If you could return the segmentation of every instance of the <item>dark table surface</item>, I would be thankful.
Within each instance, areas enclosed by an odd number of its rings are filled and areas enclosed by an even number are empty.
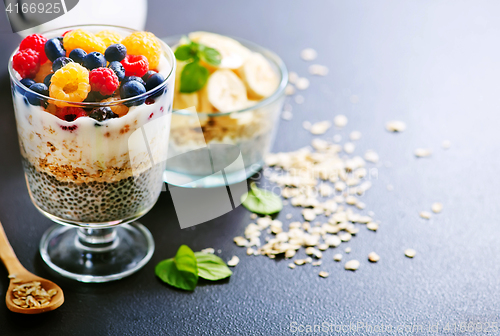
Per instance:
[[[29,198],[22,170],[6,66],[0,72],[0,219],[14,249],[27,269],[57,282],[64,290],[66,303],[54,312],[35,316],[16,315],[0,304],[0,335],[292,335],[291,323],[306,325],[327,323],[344,326],[345,335],[382,334],[346,328],[360,322],[373,325],[423,329],[399,333],[409,335],[460,334],[460,322],[486,328],[494,335],[494,325],[500,321],[500,206],[498,169],[500,165],[500,99],[499,3],[495,1],[396,1],[376,0],[340,1],[326,0],[304,1],[277,0],[231,1],[149,1],[147,28],[161,37],[200,29],[242,37],[272,49],[282,57],[290,69],[306,76],[308,64],[299,58],[300,51],[307,47],[315,48],[319,55],[315,62],[329,66],[329,76],[311,78],[311,87],[303,93],[306,103],[294,106],[294,119],[280,123],[274,151],[289,151],[309,144],[313,137],[300,126],[304,120],[321,121],[342,113],[350,119],[347,127],[340,131],[332,128],[322,137],[330,139],[336,134],[347,136],[351,130],[360,130],[364,136],[357,143],[356,154],[372,148],[380,154],[377,178],[363,200],[381,223],[378,233],[363,230],[351,241],[342,245],[352,247],[351,257],[362,261],[358,272],[344,271],[343,264],[332,261],[333,249],[325,253],[322,269],[331,273],[326,280],[317,276],[319,269],[309,265],[290,271],[285,260],[274,261],[264,257],[248,257],[232,241],[250,221],[248,211],[242,207],[207,223],[180,230],[168,191],[163,193],[154,209],[140,220],[151,230],[156,242],[156,250],[151,261],[139,272],[122,280],[105,284],[83,284],[62,279],[49,272],[39,256],[38,247],[41,235],[52,223],[35,209]],[[226,260],[235,254],[242,259],[228,282],[199,285],[193,293],[175,290],[161,283],[154,275],[154,266],[161,260],[173,256],[182,242],[197,250],[208,247],[222,250],[221,256]],[[0,64],[4,64],[20,38],[4,29],[1,35]],[[444,203],[443,213],[426,222],[417,215],[436,201]],[[406,121],[408,129],[400,134],[390,134],[384,130],[385,122],[393,119]],[[432,148],[431,158],[416,159],[412,152],[419,147]],[[0,293],[5,293],[8,283],[6,271],[0,267]],[[365,258],[373,250],[382,257],[378,264],[370,264]],[[286,207],[278,217],[286,223],[285,214],[290,213],[299,218],[299,210]],[[403,250],[411,247],[418,251],[414,259],[405,258]],[[447,152],[440,147],[445,138],[453,143]],[[489,333],[466,331],[462,334],[480,335]],[[387,191],[387,184],[394,185],[394,192]],[[429,331],[429,326],[437,326],[438,332]]]

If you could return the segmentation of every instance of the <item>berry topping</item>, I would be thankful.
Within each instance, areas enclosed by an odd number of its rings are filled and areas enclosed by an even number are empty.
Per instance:
[[[122,85],[127,82],[132,81],[136,81],[140,83],[145,87],[146,85],[145,81],[140,77],[134,76],[127,76],[129,77],[125,77],[122,83]]]
[[[112,69],[106,68],[96,68],[91,71],[89,75],[89,80],[92,90],[92,91],[96,91],[104,95],[109,95],[113,94],[120,84],[118,78]]]
[[[107,30],[103,30],[96,34],[96,36],[100,38],[104,43],[107,47],[108,47],[113,44],[120,43],[120,42],[123,38],[122,37],[119,33],[113,31]]]
[[[73,63],[73,61],[71,58],[65,57],[60,57],[53,61],[52,68],[52,70],[55,72],[65,66],[70,63]]]
[[[90,70],[102,67],[106,67],[107,62],[103,54],[99,52],[92,52],[87,55],[86,55],[84,59],[83,64],[88,70]]]
[[[89,82],[89,73],[87,69],[76,63],[69,63],[54,73],[51,79],[51,84],[49,89],[50,97],[66,101],[77,102],[82,102],[87,96],[91,89]],[[60,102],[55,102],[57,106],[62,107],[66,106],[67,104]]]
[[[68,55],[74,49],[79,48],[83,49],[86,53],[97,52],[104,53],[106,46],[103,41],[92,33],[82,29],[77,29],[68,32],[64,35],[63,40],[63,45]]]
[[[118,118],[119,116],[112,111],[110,107],[101,107],[93,110],[88,116],[98,121],[103,121],[114,118]]]
[[[40,64],[46,63],[47,59],[47,58],[44,52],[44,48],[47,41],[47,39],[43,36],[39,34],[32,34],[23,39],[24,40],[20,43],[19,50],[30,49],[34,50],[40,53]]]
[[[129,109],[128,107],[122,104],[116,104],[114,105],[110,105],[109,108],[111,108],[112,111],[120,117],[121,117],[127,114]],[[112,103],[121,99],[118,97],[111,97],[101,101],[101,103]]]
[[[122,44],[127,48],[128,54],[137,55],[144,55],[148,60],[149,65],[151,69],[157,68],[161,55],[161,47],[160,43],[154,34],[147,32],[134,32],[121,41]]]
[[[44,51],[48,59],[52,62],[54,61],[58,58],[66,56],[66,51],[65,51],[61,42],[58,38],[53,38],[48,40],[45,44],[45,46]]]
[[[31,105],[35,105],[38,106],[42,105],[46,105],[46,100],[37,95],[30,92],[26,92],[26,97]],[[44,96],[48,96],[49,94],[48,89],[46,85],[42,83],[36,83],[30,86],[30,90],[31,90],[39,94]]]
[[[146,92],[144,85],[143,85],[137,81],[133,80],[132,80],[123,84],[120,88],[120,95],[122,99],[124,99],[134,97],[142,94]],[[137,100],[123,103],[127,106],[131,106],[138,105],[142,104],[145,100],[145,98]]]
[[[125,46],[121,44],[112,44],[106,49],[105,53],[105,57],[108,62],[116,61],[120,62],[121,61],[125,58],[127,54],[127,50]]]
[[[151,75],[152,77],[152,75],[157,73],[157,72],[153,70],[149,70],[149,72],[148,70],[144,76],[142,76],[142,79],[146,82]]]
[[[147,73],[149,67],[148,62],[146,57],[142,55],[127,55],[121,62],[125,69],[126,76],[136,76],[141,77]]]
[[[125,70],[123,66],[120,62],[116,61],[114,61],[109,63],[108,68],[113,70],[120,81],[122,81],[125,77]]]
[[[70,58],[75,62],[81,65],[85,64],[84,63],[84,59],[87,55],[87,54],[83,49],[77,48],[75,49],[73,49],[69,54],[69,58]]]
[[[56,113],[56,116],[63,120],[70,122],[71,122],[81,117],[86,117],[87,115],[86,111],[83,108],[75,107],[74,107],[69,106],[58,109]]]
[[[20,83],[21,82],[24,86],[28,88],[32,85],[36,83],[34,80],[28,78],[23,78],[25,79],[21,79]]]
[[[31,49],[25,49],[17,52],[13,57],[13,69],[17,71],[22,78],[34,78],[36,74],[39,69],[40,65],[39,61],[40,59],[39,53]]]
[[[62,35],[63,38],[67,33],[68,33],[72,31],[73,30],[69,30],[65,31]]]
[[[33,78],[35,82],[43,82],[43,81],[47,75],[53,72],[52,69],[52,63],[49,61],[46,62],[40,65],[39,69],[35,77]]]
[[[164,82],[165,80],[164,76],[162,74],[158,73],[156,73],[148,78],[146,82],[146,90],[148,91],[153,89]]]
[[[53,75],[53,73],[48,74],[46,77],[45,77],[43,81],[46,86],[49,87],[50,87],[51,81],[51,79]]]

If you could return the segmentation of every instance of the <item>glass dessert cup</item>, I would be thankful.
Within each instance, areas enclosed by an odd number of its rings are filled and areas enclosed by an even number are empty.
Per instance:
[[[42,96],[21,84],[19,75],[12,69],[12,55],[9,62],[9,69],[16,120],[25,176],[30,197],[37,209],[57,224],[44,233],[40,245],[41,256],[48,266],[63,276],[84,282],[105,282],[120,279],[137,271],[149,261],[154,251],[154,243],[151,233],[142,225],[134,221],[148,212],[156,203],[163,186],[162,175],[165,169],[175,78],[175,58],[170,48],[162,42],[163,54],[158,70],[165,76],[165,81],[154,89],[135,97],[110,102],[82,103],[66,102]],[[52,105],[79,107],[88,110],[104,106],[112,107],[130,105],[128,113],[121,117],[99,122],[89,117],[81,117],[69,123],[46,111],[41,106],[31,105],[26,98],[26,94],[47,101],[47,110]],[[82,28],[94,32],[106,29],[112,29],[125,36],[134,31],[127,28],[99,25],[87,25],[62,28],[44,33],[47,38],[58,36],[70,29]]]
[[[264,164],[264,158],[269,152],[274,141],[285,98],[285,89],[288,82],[288,71],[283,61],[274,53],[255,44],[239,38],[231,37],[252,51],[260,53],[268,60],[279,79],[279,85],[275,92],[270,96],[245,109],[229,112],[204,113],[203,111],[173,110],[167,165],[164,177],[164,182],[177,186],[195,188],[211,188],[231,185],[245,180],[260,170]],[[165,37],[163,41],[172,47],[178,44],[182,36]]]

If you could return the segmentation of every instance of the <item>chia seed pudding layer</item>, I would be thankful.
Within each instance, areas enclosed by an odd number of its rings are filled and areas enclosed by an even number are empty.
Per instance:
[[[165,165],[159,164],[135,176],[130,176],[117,181],[109,182],[100,182],[96,181],[81,183],[62,181],[47,173],[38,170],[27,160],[23,158],[23,164],[30,194],[35,204],[42,210],[52,215],[66,220],[87,223],[96,223],[107,222],[130,218],[151,208],[156,202],[162,187],[162,173]]]

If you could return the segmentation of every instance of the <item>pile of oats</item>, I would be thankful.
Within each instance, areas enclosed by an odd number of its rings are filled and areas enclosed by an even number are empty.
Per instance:
[[[365,209],[366,205],[359,199],[371,186],[368,164],[361,156],[346,156],[354,151],[345,146],[317,138],[312,141],[312,148],[306,147],[293,152],[269,154],[266,158],[266,163],[270,168],[266,168],[265,176],[280,188],[282,197],[295,207],[301,208],[302,219],[293,221],[291,213],[284,216],[291,221],[288,225],[277,219],[273,219],[269,216],[261,217],[251,216],[256,221],[247,225],[243,236],[234,237],[234,241],[238,246],[247,248],[247,255],[263,255],[273,259],[279,256],[289,259],[294,258],[302,248],[308,257],[304,259],[296,259],[287,266],[293,268],[310,263],[314,266],[320,266],[324,251],[340,246],[344,242],[348,242],[364,227],[369,230],[376,231],[380,225],[373,219],[373,213],[363,214],[358,211]],[[349,270],[357,270],[360,262],[351,260],[345,267]],[[329,127],[331,124],[324,124],[304,125],[308,128]],[[362,136],[358,131],[352,138],[358,139]],[[340,261],[343,255],[335,255],[334,260]],[[346,125],[346,121],[342,120],[341,124]]]
[[[41,283],[37,281],[27,282],[29,283],[20,284],[15,287],[12,292],[14,298],[12,301],[14,304],[22,308],[37,308],[44,307],[49,305],[53,296],[57,294],[57,289],[51,289],[47,291],[41,287]]]

